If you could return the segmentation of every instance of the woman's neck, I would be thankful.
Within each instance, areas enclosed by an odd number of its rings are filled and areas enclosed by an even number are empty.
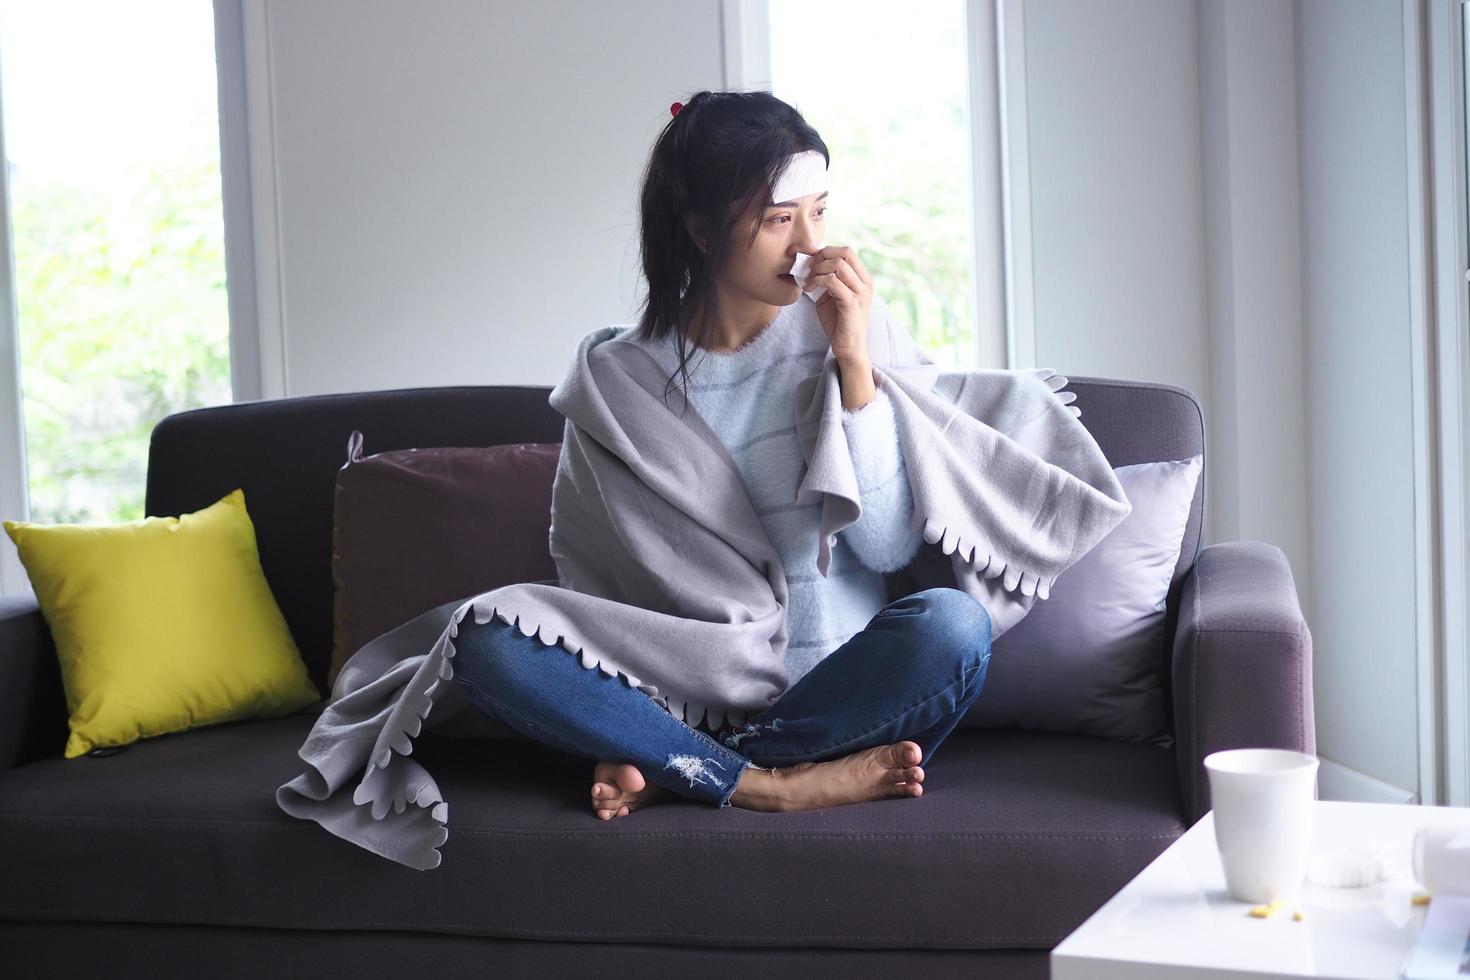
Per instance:
[[[752,299],[738,300],[720,295],[720,322],[712,327],[709,342],[715,345],[702,348],[712,353],[729,353],[738,350],[774,322],[783,307]],[[686,332],[686,337],[692,341],[698,330],[699,318],[697,314]]]

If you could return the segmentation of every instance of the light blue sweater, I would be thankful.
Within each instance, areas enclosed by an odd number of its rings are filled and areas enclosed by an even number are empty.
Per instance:
[[[730,451],[759,517],[783,563],[789,591],[787,664],[790,686],[864,627],[887,602],[883,573],[906,566],[923,540],[921,527],[913,527],[913,502],[888,396],[880,386],[874,399],[856,411],[842,411],[843,422],[861,490],[860,520],[838,533],[827,578],[816,568],[821,504],[794,504],[805,466],[796,432],[796,384],[819,370],[830,347],[812,303],[803,297],[781,311],[772,323],[737,351],[718,354],[690,346],[688,399]],[[648,350],[671,375],[678,366],[672,335],[657,343],[641,340],[630,328],[628,338]]]

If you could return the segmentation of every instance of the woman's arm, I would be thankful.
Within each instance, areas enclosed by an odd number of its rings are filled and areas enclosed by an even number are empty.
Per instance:
[[[901,568],[911,560],[922,541],[922,528],[911,528],[913,500],[899,442],[891,403],[883,390],[878,387],[872,400],[855,411],[843,410],[842,419],[860,488],[861,514],[858,521],[839,532],[866,567],[886,573]]]
[[[888,394],[876,384],[868,341],[883,345],[886,364],[934,363],[892,318],[885,303],[873,292],[866,270],[849,248],[840,252],[861,273],[862,289],[854,289],[849,281],[832,286],[848,301],[840,318],[829,308],[822,324],[832,339],[840,335],[843,343],[832,344],[841,375],[842,419],[859,484],[861,512],[858,521],[839,532],[865,565],[884,574],[902,568],[913,558],[923,540],[923,527],[911,528],[914,505]],[[836,319],[837,332],[830,329],[827,320]]]

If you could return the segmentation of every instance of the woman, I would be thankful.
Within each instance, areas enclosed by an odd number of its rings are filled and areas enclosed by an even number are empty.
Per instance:
[[[933,588],[886,603],[884,574],[907,565],[921,542],[892,412],[872,368],[867,347],[875,300],[871,276],[851,247],[822,247],[828,148],[796,110],[767,92],[700,92],[674,112],[654,146],[642,186],[642,262],[649,289],[639,325],[626,337],[682,382],[688,401],[727,447],[786,572],[789,594],[786,664],[791,682],[778,700],[737,730],[688,725],[618,677],[583,668],[573,656],[544,655],[544,644],[499,619],[461,622],[454,678],[476,706],[533,739],[596,761],[589,800],[596,815],[606,821],[674,795],[762,811],[799,810],[922,793],[924,768],[983,687],[990,654],[991,620],[982,603],[958,588]],[[794,423],[796,382],[820,369],[830,352],[841,374],[842,418],[862,492],[862,515],[840,534],[826,577],[816,570],[819,504],[791,504],[805,464]],[[811,256],[809,276],[799,283],[790,273],[799,255]]]

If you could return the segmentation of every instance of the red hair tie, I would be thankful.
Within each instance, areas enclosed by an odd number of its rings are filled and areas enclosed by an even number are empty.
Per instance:
[[[670,108],[671,116],[676,116],[683,107],[683,103],[675,101]]]

